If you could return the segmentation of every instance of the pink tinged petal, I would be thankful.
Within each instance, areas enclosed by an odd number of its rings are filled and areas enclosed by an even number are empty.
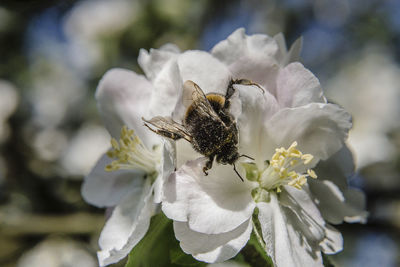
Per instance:
[[[273,37],[277,43],[279,48],[279,53],[277,57],[279,62],[281,63],[281,66],[285,66],[291,62],[300,61],[300,53],[302,49],[303,39],[302,37],[298,38],[292,45],[288,52],[287,49],[286,43],[282,33],[279,33]]]
[[[284,35],[282,34],[284,33],[279,33],[272,37],[276,42],[278,46],[278,51],[276,56],[279,62],[280,62],[284,63],[284,59],[287,53],[287,47]],[[287,64],[282,64],[282,66],[285,66]]]
[[[351,222],[365,222],[368,214],[365,210],[365,197],[363,193],[355,189],[346,189],[344,195],[335,184],[328,180],[320,181],[316,180],[309,183],[310,189],[315,197],[315,201],[317,202],[322,215],[329,222],[333,224],[339,224],[344,221]]]
[[[322,260],[320,251],[313,250],[303,238],[302,233],[295,229],[291,222],[287,217],[285,211],[286,208],[280,207],[276,194],[271,194],[271,199],[269,203],[261,202],[257,204],[259,209],[259,214],[258,218],[260,222],[263,238],[266,245],[267,254],[270,256],[275,266],[284,267],[292,267],[315,266],[322,267]]]
[[[276,94],[278,102],[281,107],[296,107],[304,105],[314,102],[326,103],[326,100],[324,96],[318,79],[308,70],[300,63],[296,62],[288,65],[284,68],[280,70],[277,79],[277,90]]]
[[[251,220],[248,220],[235,229],[229,232],[220,234],[209,234],[199,233],[191,230],[186,222],[174,222],[174,230],[176,238],[180,241],[180,245],[183,251],[188,254],[192,254],[195,259],[209,263],[220,262],[227,260],[233,257],[245,246],[249,239],[252,229],[252,225]]]
[[[190,80],[196,83],[203,91],[206,94],[211,92],[218,93],[225,95],[228,83],[231,75],[228,69],[225,65],[208,53],[203,51],[191,50],[193,51],[187,51],[180,55],[178,59],[178,63],[182,80],[185,81]]]
[[[276,113],[267,123],[267,130],[268,134],[276,144],[276,147],[286,147],[290,146],[292,142],[297,141],[299,150],[305,153],[309,153],[313,155],[316,162],[321,159],[324,160],[339,150],[343,145],[345,139],[347,138],[348,132],[351,127],[351,116],[345,110],[334,104],[325,104],[314,103],[300,107],[283,109]]]
[[[138,63],[143,70],[149,80],[154,80],[162,70],[168,61],[176,59],[175,58],[179,55],[180,51],[178,47],[172,44],[168,44],[163,46],[159,49],[150,49],[149,52],[144,49],[140,49],[138,60]]]
[[[96,93],[96,97],[101,115],[108,130],[113,137],[119,139],[122,126],[126,125],[131,129],[135,130],[135,133],[149,149],[155,144],[159,143],[159,137],[148,134],[148,130],[143,125],[142,117],[147,115],[152,90],[152,86],[146,78],[131,71],[122,69],[111,69],[104,75],[99,84]]]
[[[111,163],[111,159],[107,155],[103,155],[89,174],[84,180],[81,191],[82,195],[86,202],[87,202],[98,207],[111,207],[116,205],[129,193],[133,190],[142,188],[143,180],[145,173],[141,171],[136,171],[132,170],[128,171],[124,170],[120,170],[111,172],[107,172],[104,170],[105,166]]]
[[[249,36],[245,34],[245,30],[241,28],[233,33],[225,40],[217,44],[212,50],[212,54],[221,61],[228,66],[234,78],[243,78],[251,80],[260,84],[263,86],[273,94],[275,94],[275,78],[279,69],[279,63],[277,60],[279,50],[277,42],[272,38],[266,35],[261,34],[257,34]]]
[[[325,230],[326,236],[326,238],[321,242],[320,246],[322,250],[325,254],[334,254],[340,252],[343,248],[343,238],[340,232],[335,228],[329,225],[327,225]]]
[[[149,227],[151,217],[154,213],[156,204],[154,204],[152,194],[152,188],[149,181],[144,188],[139,188],[130,194],[118,205],[117,205],[102,231],[99,241],[99,245],[101,249],[98,253],[98,257],[100,266],[105,266],[117,262],[128,255],[131,250],[145,235]]]
[[[303,43],[303,38],[301,37],[299,37],[291,46],[287,54],[286,55],[284,62],[284,65],[286,65],[292,62],[300,61],[300,54],[302,49]]]
[[[196,160],[187,162],[176,172],[167,179],[164,189],[164,199],[162,205],[162,209],[166,216],[174,220],[184,222],[188,222],[189,227],[194,231],[207,234],[218,234],[231,231],[246,221],[251,217],[255,204],[251,197],[252,183],[246,181],[242,182],[234,172],[231,166],[216,165],[209,171],[209,175],[205,176],[202,169],[206,160],[204,157]]]

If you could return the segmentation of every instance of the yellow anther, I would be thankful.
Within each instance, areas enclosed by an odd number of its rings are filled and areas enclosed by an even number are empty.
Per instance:
[[[135,135],[133,130],[127,128],[127,126],[122,126],[119,142],[114,138],[111,139],[111,144],[112,148],[107,152],[107,156],[114,159],[111,163],[105,167],[105,171],[114,171],[120,169],[140,169],[146,171],[147,173],[151,173],[155,171],[156,165],[160,159],[160,155],[153,153],[156,151],[149,151],[144,145],[139,138]]]
[[[111,144],[114,149],[119,150],[119,146],[118,141],[114,138],[111,139]]]
[[[288,149],[289,150],[293,148],[297,147],[298,143],[297,145],[297,141],[294,141],[290,146]]]
[[[313,159],[313,155],[309,154],[306,154],[302,155],[301,159],[304,160],[304,164],[306,165],[310,163]]]
[[[302,156],[302,154],[299,150],[295,149],[294,150],[290,152],[290,156],[296,158],[301,158]]]
[[[275,153],[271,158],[270,165],[261,173],[259,180],[261,187],[267,190],[276,190],[277,193],[281,191],[280,187],[284,185],[290,185],[300,190],[307,182],[307,177],[316,178],[318,177],[312,169],[308,169],[305,173],[296,171],[297,169],[301,169],[312,161],[313,157],[311,154],[304,154],[299,150],[297,148],[297,142],[293,142],[288,149],[283,148],[283,147],[275,149]]]
[[[310,169],[308,169],[307,172],[308,175],[312,178],[316,179],[317,177],[317,176],[314,170]]]

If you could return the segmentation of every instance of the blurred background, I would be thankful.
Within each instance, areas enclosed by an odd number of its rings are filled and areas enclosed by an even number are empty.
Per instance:
[[[356,154],[357,173],[350,181],[351,185],[364,189],[368,198],[367,206],[370,216],[367,225],[344,224],[338,227],[344,233],[344,252],[329,258],[338,266],[388,267],[400,265],[400,25],[400,0],[291,0],[273,1],[149,0],[27,0],[23,1],[1,0],[0,5],[0,266],[40,267],[96,266],[97,240],[105,219],[104,211],[87,205],[79,194],[82,180],[98,158],[108,147],[109,137],[101,122],[96,109],[94,94],[97,83],[104,72],[113,67],[123,67],[141,73],[136,60],[140,48],[157,48],[166,43],[176,43],[182,50],[191,49],[208,50],[239,27],[245,27],[248,33],[265,33],[272,36],[282,31],[289,45],[301,35],[303,39],[302,63],[319,77],[328,99],[345,107],[353,116],[354,127],[350,134],[349,145]]]

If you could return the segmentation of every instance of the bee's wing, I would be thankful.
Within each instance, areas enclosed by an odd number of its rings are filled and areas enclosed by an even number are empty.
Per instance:
[[[193,141],[191,136],[186,130],[184,126],[174,121],[169,117],[165,117],[157,116],[149,120],[141,119],[145,122],[145,126],[149,128],[152,131],[158,134],[171,139],[176,140],[183,138],[189,142]],[[148,124],[152,125],[155,129],[154,129],[148,125]]]
[[[198,87],[195,83],[189,80],[188,80],[184,83],[183,88],[182,101],[184,106],[186,109],[193,103],[194,99],[193,100],[193,95],[196,89],[195,90],[196,85]]]
[[[189,80],[184,83],[183,90],[183,103],[185,107],[188,107],[192,105],[194,106],[192,107],[200,111],[205,115],[209,116],[215,119],[216,120],[220,121],[219,117],[209,102],[206,96],[202,90],[197,84],[192,81]]]

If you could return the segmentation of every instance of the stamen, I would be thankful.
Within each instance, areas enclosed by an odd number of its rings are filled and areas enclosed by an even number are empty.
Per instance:
[[[304,169],[303,167],[311,162],[314,157],[310,154],[304,154],[297,149],[297,142],[293,142],[288,149],[282,147],[275,150],[275,153],[272,157],[270,163],[262,173],[260,176],[259,182],[262,188],[266,190],[276,190],[277,193],[281,192],[281,186],[285,185],[289,185],[301,190],[303,185],[307,183],[307,178],[310,177],[316,179],[317,177],[316,173],[311,169],[307,169],[306,173],[297,172],[296,169]]]
[[[121,169],[139,169],[149,173],[156,171],[156,165],[160,159],[160,155],[154,151],[149,151],[144,145],[139,138],[135,135],[133,130],[127,128],[127,126],[122,126],[121,133],[119,142],[114,138],[111,139],[111,144],[112,148],[107,152],[107,156],[114,159],[111,163],[105,167],[105,171],[113,171]]]

